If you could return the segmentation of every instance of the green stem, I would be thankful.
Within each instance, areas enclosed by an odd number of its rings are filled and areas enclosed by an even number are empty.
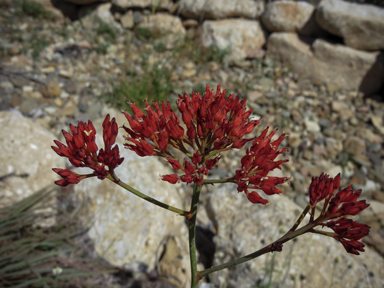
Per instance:
[[[298,219],[295,223],[293,227],[289,230],[289,234],[291,232],[294,232],[300,224],[308,212],[311,207],[311,205],[309,202],[306,207]]]
[[[279,239],[271,244],[257,251],[237,259],[228,262],[199,272],[198,275],[199,276],[198,280],[211,273],[228,268],[232,267],[245,262],[253,259],[269,252],[273,252],[272,245],[276,243],[278,244],[282,244],[307,232],[311,232],[312,228],[319,224],[315,223],[311,223],[293,232],[289,232]]]
[[[107,176],[107,178],[121,187],[129,191],[139,197],[153,204],[165,209],[186,217],[189,215],[189,212],[177,208],[159,201],[153,198],[142,193],[125,183],[120,180],[113,171]]]
[[[198,286],[198,282],[199,278],[198,277],[196,253],[196,224],[197,212],[199,200],[200,193],[202,186],[197,186],[195,182],[194,186],[192,199],[190,212],[188,220],[189,236],[190,259],[191,271],[191,288],[195,288]]]
[[[336,236],[337,234],[332,232],[328,232],[314,229],[311,231],[310,232],[323,235],[330,237],[332,237],[332,238]]]

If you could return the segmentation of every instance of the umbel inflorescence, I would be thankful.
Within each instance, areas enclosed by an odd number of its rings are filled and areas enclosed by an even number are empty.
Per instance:
[[[117,145],[113,146],[118,133],[118,126],[115,119],[107,115],[103,123],[103,132],[104,148],[99,149],[95,142],[96,131],[91,121],[87,123],[79,122],[77,127],[70,125],[70,132],[62,131],[67,145],[55,140],[56,147],[51,147],[60,156],[67,157],[74,167],[89,167],[93,173],[81,175],[67,169],[52,169],[64,179],[54,182],[61,186],[78,183],[85,178],[94,177],[101,179],[108,179],[146,200],[159,206],[184,216],[190,221],[190,233],[194,233],[194,218],[197,211],[198,198],[202,185],[217,183],[237,183],[237,191],[245,193],[250,202],[265,204],[270,203],[260,195],[261,191],[268,195],[281,194],[281,190],[275,186],[289,181],[289,177],[276,177],[268,176],[269,172],[280,168],[288,159],[279,157],[289,149],[279,146],[286,137],[285,133],[275,137],[277,129],[270,131],[268,127],[257,137],[248,136],[262,120],[252,117],[252,109],[247,109],[246,100],[232,94],[226,96],[226,91],[219,86],[215,92],[207,86],[204,94],[196,93],[180,95],[176,102],[178,112],[173,111],[169,101],[153,102],[153,107],[144,99],[146,107],[143,112],[133,103],[129,102],[133,114],[123,111],[129,125],[120,127],[126,132],[124,146],[142,157],[155,156],[165,159],[174,169],[176,173],[161,176],[162,180],[174,184],[178,182],[193,183],[194,189],[190,211],[184,211],[160,202],[141,193],[121,181],[114,172],[115,168],[123,162]],[[354,216],[369,206],[364,200],[357,201],[362,191],[355,191],[349,187],[336,192],[340,184],[340,174],[331,179],[326,173],[314,178],[309,188],[309,204],[299,219],[286,235],[265,248],[265,252],[280,251],[283,243],[304,233],[316,233],[332,237],[342,243],[347,252],[355,254],[364,251],[361,239],[369,233],[369,226],[355,222],[345,217]],[[230,149],[244,149],[245,152],[234,175],[225,179],[211,179],[207,177],[210,171],[220,160],[223,154]],[[192,282],[197,281],[206,274],[222,269],[223,265],[215,270],[211,268],[203,271],[197,276],[197,269],[193,270],[193,252],[191,252]],[[311,216],[308,225],[296,230],[308,211]],[[316,205],[324,200],[324,204],[319,216],[315,219]],[[175,156],[174,149],[178,150],[184,155],[181,159]],[[314,229],[316,227],[329,227],[333,232]],[[260,256],[255,251],[254,257]]]
[[[255,191],[248,191],[252,189],[258,189],[269,195],[283,193],[274,186],[289,181],[284,177],[267,177],[268,173],[277,168],[289,159],[275,161],[276,157],[286,151],[286,148],[278,149],[285,136],[283,133],[275,142],[271,140],[276,131],[272,131],[268,136],[268,127],[258,138],[245,138],[259,124],[261,119],[255,120],[251,117],[252,109],[247,110],[245,99],[241,100],[239,96],[230,95],[225,97],[226,91],[221,91],[219,85],[215,93],[207,87],[204,95],[192,92],[191,96],[184,93],[176,102],[181,118],[172,110],[169,102],[158,103],[154,101],[155,110],[146,102],[146,114],[136,107],[135,103],[129,103],[134,113],[133,117],[123,111],[132,129],[123,126],[128,134],[126,147],[134,151],[140,156],[150,156],[155,155],[165,158],[175,170],[180,170],[180,174],[163,175],[162,179],[173,184],[180,181],[187,183],[195,182],[199,187],[202,183],[203,179],[220,159],[222,153],[231,149],[242,149],[247,142],[252,142],[252,146],[247,151],[241,162],[241,167],[232,178],[226,181],[237,183],[239,192],[245,192],[251,202],[265,204],[269,202],[264,199]],[[169,149],[170,146],[182,152],[187,156],[183,159],[176,159]]]

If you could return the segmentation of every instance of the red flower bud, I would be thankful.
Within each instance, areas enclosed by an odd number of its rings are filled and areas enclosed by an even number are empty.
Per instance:
[[[163,181],[167,181],[172,184],[176,184],[178,182],[179,178],[177,174],[172,174],[168,175],[165,175],[161,176]]]
[[[257,192],[253,191],[254,192],[247,193],[247,197],[249,201],[255,204],[260,203],[264,205],[265,205],[269,203],[268,200],[262,198]]]
[[[180,177],[181,181],[187,183],[187,184],[192,183],[193,180],[191,175],[186,175],[188,174],[184,175]]]
[[[190,125],[187,131],[187,135],[190,140],[193,141],[195,140],[196,133],[195,129],[193,125]]]
[[[210,170],[214,167],[221,158],[221,155],[219,155],[213,159],[207,159],[205,162],[207,169]]]
[[[184,161],[185,171],[186,174],[192,174],[194,173],[196,168],[195,167],[195,166],[191,164],[185,159]]]
[[[200,163],[202,159],[200,155],[198,150],[196,150],[193,155],[192,159],[192,163],[195,164],[196,164]]]
[[[172,165],[173,169],[178,170],[181,168],[181,165],[178,161],[171,158],[169,158],[167,159],[170,164]]]

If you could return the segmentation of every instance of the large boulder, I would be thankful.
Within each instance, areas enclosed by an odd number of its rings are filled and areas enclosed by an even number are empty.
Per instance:
[[[384,8],[372,5],[368,5],[351,3],[338,0],[323,0],[319,5],[316,12],[316,19],[320,26],[329,32],[343,38],[346,45],[357,49],[368,50],[375,50],[384,49],[384,39],[383,35],[384,27]]]
[[[164,13],[157,13],[155,14],[148,15],[143,18],[138,27],[138,28],[147,30],[153,37],[162,39],[165,43],[173,43],[183,41],[186,34],[186,31],[182,24],[180,18],[175,16]]]
[[[211,275],[215,282],[220,281],[230,287],[244,287],[267,286],[272,275],[273,287],[297,287],[298,282],[303,287],[313,288],[324,287],[384,287],[384,277],[382,270],[384,259],[378,254],[367,247],[365,252],[358,256],[349,254],[344,249],[342,244],[329,237],[309,233],[284,244],[283,251],[265,254],[248,262],[239,265],[229,270],[223,270]],[[218,227],[218,233],[215,239],[217,245],[215,265],[246,255],[264,247],[281,237],[292,227],[303,209],[296,204],[286,196],[273,196],[269,198],[271,205],[262,206],[250,203],[243,193],[237,193],[236,186],[223,185],[211,193],[208,206],[210,215]],[[308,222],[309,215],[303,220],[303,224]]]
[[[184,287],[189,280],[189,264],[187,238],[187,229],[183,217],[179,217],[174,213],[153,205],[143,200],[126,190],[106,179],[102,181],[94,178],[84,180],[75,186],[75,194],[80,203],[85,204],[81,219],[85,224],[90,226],[89,235],[94,242],[96,251],[111,264],[139,271],[154,269],[164,249],[165,240],[172,239],[177,247],[173,247],[178,258],[178,267],[173,267],[172,273],[180,273],[169,276],[178,278],[183,284],[179,283],[179,287]],[[139,157],[132,151],[123,148],[123,135],[118,135],[116,140],[120,149],[120,155],[126,159],[115,171],[121,180],[143,193],[165,203],[183,209],[179,187],[159,180],[159,175],[172,173],[168,167],[163,164],[155,157]],[[97,131],[96,140],[99,147],[103,147],[101,128],[103,119],[93,122]],[[127,122],[120,112],[115,111],[113,116],[117,116],[117,123],[121,126]]]
[[[312,39],[300,37],[294,33],[273,33],[269,38],[267,44],[267,55],[282,65],[289,67],[303,78],[309,79],[316,85],[326,84],[329,89],[333,91],[342,89],[351,90],[358,90],[367,95],[378,92],[383,84],[384,76],[384,54],[379,52],[368,52],[356,50],[352,48],[337,44],[333,44],[321,39]]]
[[[237,1],[229,0],[214,0],[216,1],[208,0],[181,0],[179,3],[179,10],[182,15],[188,18],[203,19],[221,19],[235,17],[240,17],[254,19],[260,16],[264,9],[264,1],[260,0],[235,0]]]
[[[41,189],[53,184],[57,177],[51,168],[60,167],[65,167],[65,160],[57,155],[51,148],[55,136],[44,128],[30,119],[24,117],[20,114],[12,112],[0,111],[0,145],[1,149],[0,158],[0,174],[1,178],[0,183],[1,206],[10,205],[28,196]]]
[[[270,32],[296,32],[302,35],[311,36],[320,36],[326,34],[317,23],[314,16],[315,8],[312,4],[302,1],[295,2],[293,1],[279,1],[277,2],[270,2],[262,15],[261,19],[263,23]]]
[[[228,53],[227,58],[228,61],[245,59],[247,57],[254,58],[254,56],[265,43],[265,35],[258,21],[238,19],[230,19],[226,20],[212,21],[209,20],[204,22],[202,26],[201,42],[203,46],[208,47],[212,45]]]
[[[174,3],[170,0],[112,0],[113,5],[114,5],[119,8],[124,10],[132,8],[145,8],[154,7],[164,9],[170,9]]]

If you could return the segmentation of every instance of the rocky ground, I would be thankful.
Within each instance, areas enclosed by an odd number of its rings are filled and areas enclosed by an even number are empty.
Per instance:
[[[312,176],[318,176],[324,171],[334,176],[341,171],[343,179],[340,186],[353,185],[357,189],[363,189],[363,196],[372,204],[370,210],[361,216],[372,229],[365,241],[384,256],[384,237],[384,108],[383,95],[375,95],[365,98],[357,91],[342,91],[329,93],[324,86],[314,87],[304,81],[297,81],[298,77],[285,68],[276,67],[269,59],[264,58],[227,65],[223,60],[227,52],[212,48],[203,50],[193,39],[193,34],[182,44],[160,45],[142,31],[121,30],[100,20],[91,20],[87,17],[75,22],[65,21],[61,23],[19,7],[0,9],[0,109],[18,111],[59,136],[61,129],[67,129],[69,123],[74,123],[78,120],[102,118],[109,107],[128,110],[127,100],[138,101],[143,98],[154,99],[175,98],[183,91],[204,91],[207,84],[214,88],[219,84],[230,93],[234,93],[246,98],[255,115],[263,117],[257,134],[268,125],[286,132],[289,136],[285,144],[290,148],[290,162],[283,166],[283,174],[292,176],[291,184],[284,187],[284,193],[293,199],[298,205],[305,206],[307,202],[307,189]],[[238,152],[234,152],[213,172],[221,176],[231,175],[240,156]]]

